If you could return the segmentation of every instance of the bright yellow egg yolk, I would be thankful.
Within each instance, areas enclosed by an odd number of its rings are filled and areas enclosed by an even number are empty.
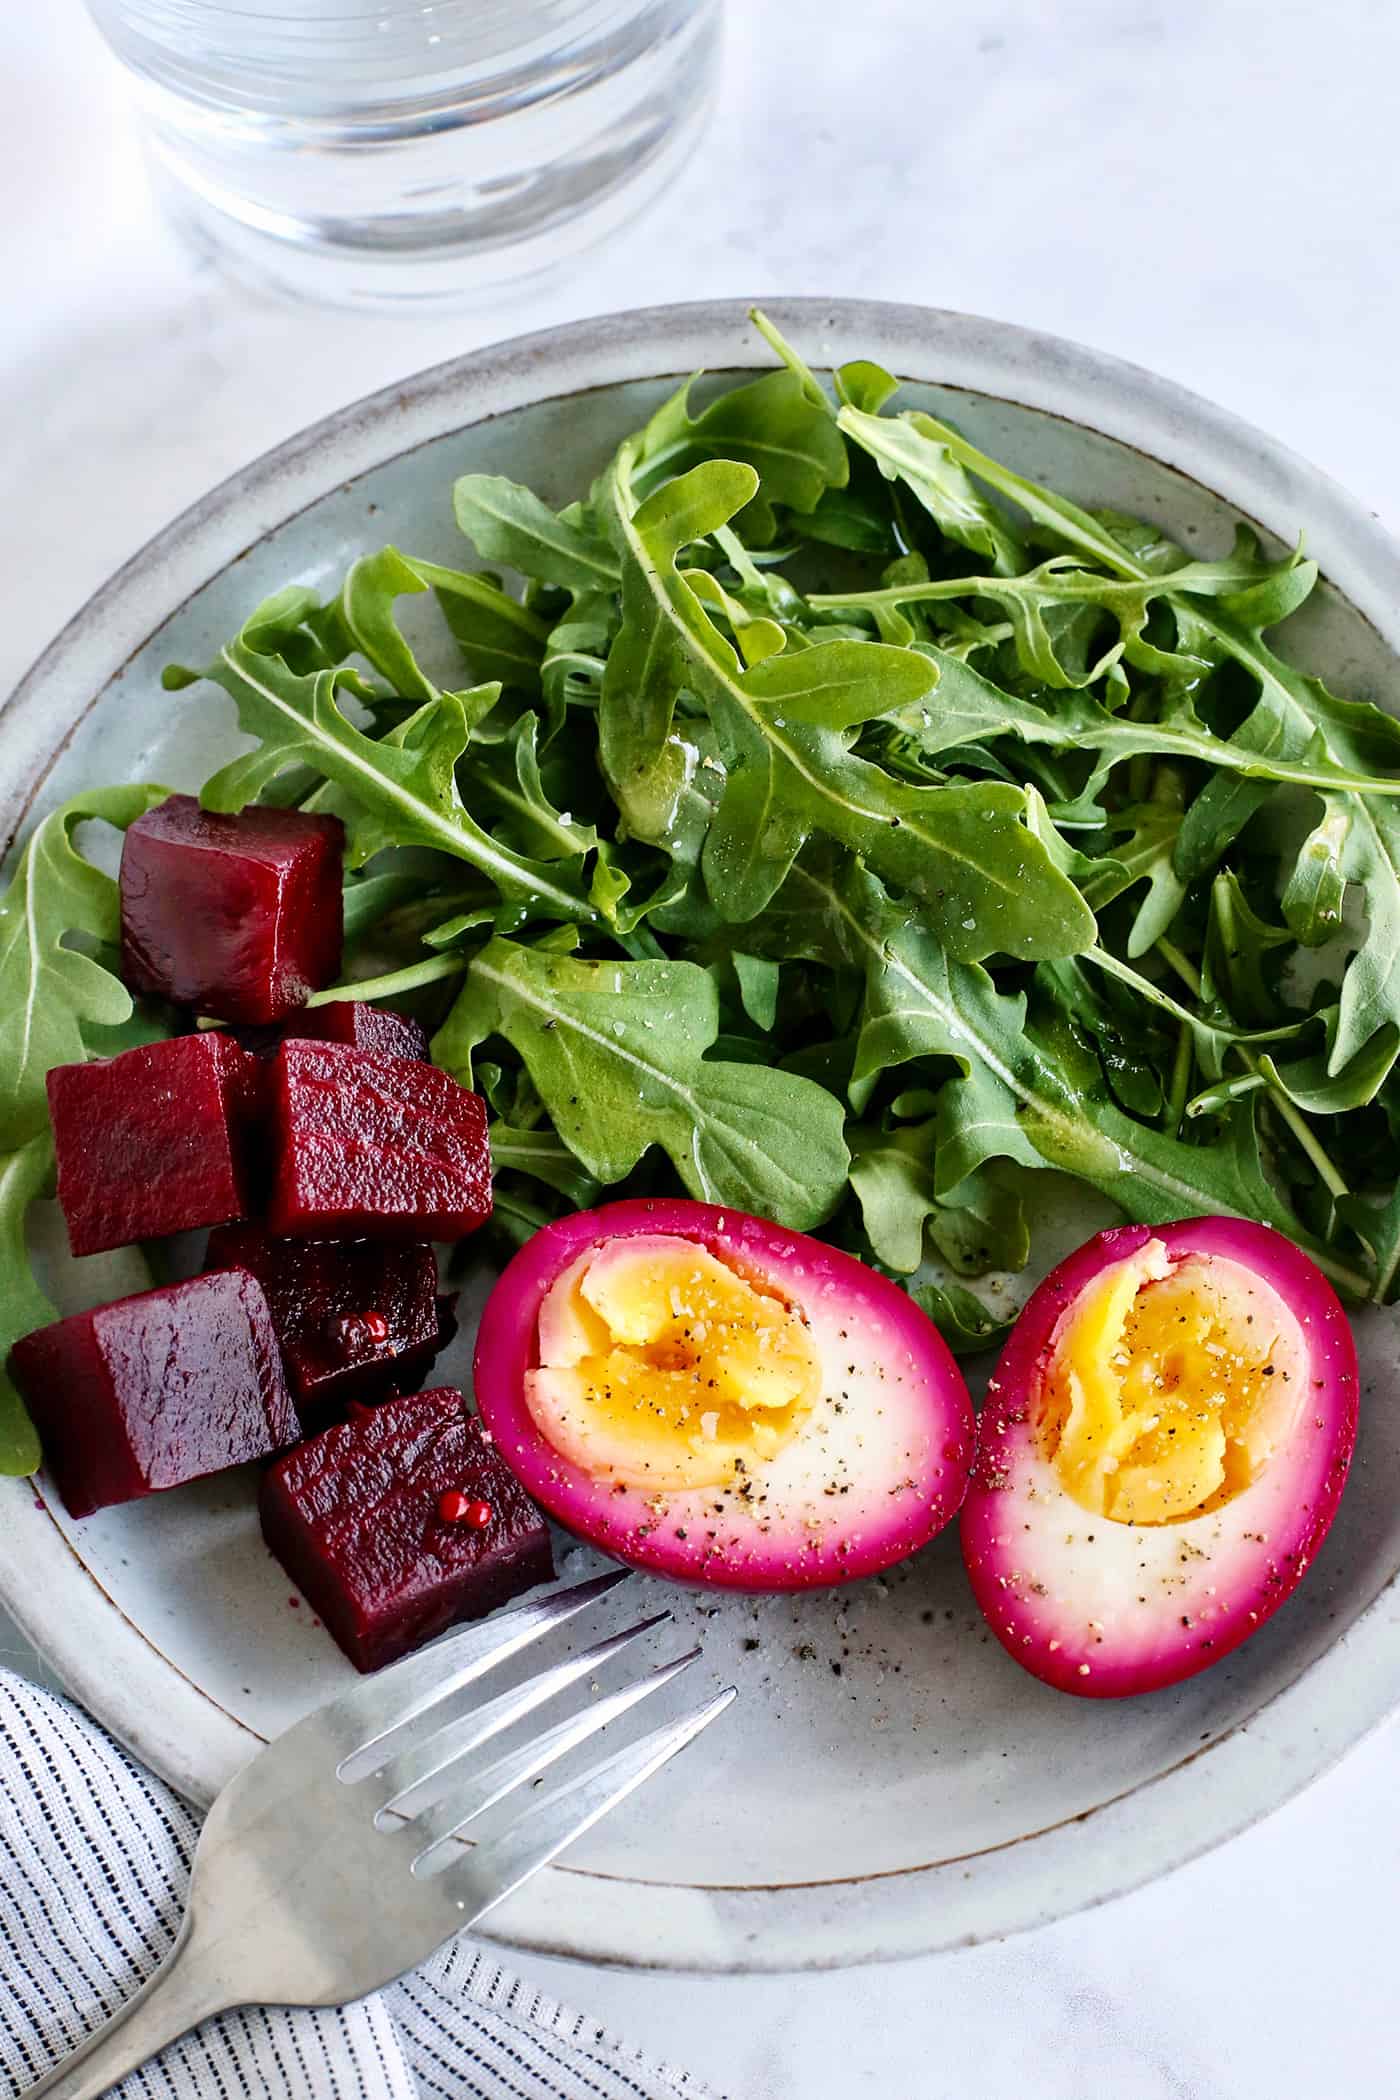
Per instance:
[[[607,1241],[579,1258],[550,1288],[538,1318],[538,1367],[526,1375],[526,1400],[535,1423],[557,1450],[591,1474],[636,1487],[664,1490],[724,1485],[775,1456],[793,1435],[818,1393],[820,1377],[816,1350],[801,1319],[785,1304],[709,1251],[679,1236],[660,1234]]]
[[[1243,1265],[1224,1258],[1191,1254],[1175,1262],[1156,1238],[1130,1257],[1115,1263],[1082,1292],[1060,1323],[1045,1370],[1036,1421],[1040,1442],[1066,1492],[1085,1509],[1109,1519],[1137,1525],[1177,1522],[1222,1506],[1257,1477],[1293,1426],[1305,1390],[1306,1346],[1298,1320],[1272,1286]]]

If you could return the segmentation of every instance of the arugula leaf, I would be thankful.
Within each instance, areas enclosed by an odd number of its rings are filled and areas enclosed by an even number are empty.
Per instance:
[[[836,417],[840,429],[874,459],[888,479],[898,479],[915,496],[945,536],[990,561],[1000,575],[1014,575],[1025,561],[1021,546],[1007,519],[989,503],[937,434],[932,419],[916,411],[892,419],[846,403]]]
[[[780,981],[780,965],[770,958],[754,955],[735,948],[730,954],[745,1012],[757,1027],[769,1033],[773,1031],[777,1018]]]
[[[564,725],[570,705],[595,711],[606,666],[605,655],[617,620],[612,599],[598,592],[576,598],[574,605],[550,631],[540,673],[548,730],[552,734]]]
[[[1377,1029],[1400,1011],[1400,812],[1390,798],[1400,791],[1400,723],[1368,703],[1344,701],[1276,654],[1263,640],[1263,629],[1301,602],[1278,587],[1278,579],[1224,607],[1208,610],[1194,601],[1182,624],[1184,640],[1243,671],[1258,694],[1253,708],[1229,740],[1239,751],[1273,762],[1280,780],[1305,759],[1351,775],[1357,791],[1347,797],[1351,820],[1337,866],[1344,879],[1361,885],[1369,929],[1343,980],[1340,1021],[1331,1055],[1334,1072],[1346,1065]],[[968,471],[1015,502],[1054,539],[1128,579],[1144,580],[1146,566],[1088,513],[981,454],[944,425],[936,433]],[[1187,881],[1211,865],[1263,802],[1262,790],[1236,782],[1210,781],[1188,810],[1177,847],[1177,871]]]
[[[379,724],[404,718],[414,703],[437,700],[441,691],[420,662],[398,623],[397,602],[400,597],[422,595],[429,588],[417,565],[391,546],[353,561],[336,596],[323,606],[299,588],[277,594],[258,607],[245,625],[242,638],[261,655],[281,658],[291,670],[304,674],[337,669],[358,653],[383,683],[380,688],[347,668],[344,685],[373,710]],[[499,698],[499,686],[487,685],[458,694],[473,731]],[[330,801],[323,790],[320,807]]]
[[[1156,772],[1151,799],[1118,812],[1109,823],[1113,839],[1112,857],[1096,860],[1081,885],[1085,900],[1096,913],[1144,880],[1148,892],[1140,903],[1127,938],[1126,952],[1130,961],[1146,955],[1171,926],[1186,898],[1186,888],[1176,871],[1174,853],[1183,818],[1184,796],[1175,768],[1160,765]]]
[[[1362,1107],[1374,1100],[1395,1066],[1400,1050],[1400,1027],[1388,1023],[1377,1032],[1346,1066],[1334,1072],[1327,1056],[1319,1055],[1298,1059],[1280,1067],[1269,1053],[1260,1054],[1259,1066],[1262,1083],[1273,1086],[1308,1115],[1333,1115]]]
[[[857,359],[848,362],[835,371],[834,380],[837,397],[842,404],[873,415],[879,413],[890,399],[899,391],[900,382],[884,368],[871,360]]]
[[[896,1272],[913,1273],[922,1261],[925,1223],[939,1208],[933,1173],[933,1124],[906,1125],[887,1132],[856,1126],[847,1133],[851,1151],[850,1182],[861,1211],[863,1227],[878,1261]]]
[[[497,475],[470,474],[458,478],[453,489],[454,514],[459,528],[484,558],[499,561],[524,576],[571,591],[584,592],[615,587],[618,580],[617,562],[606,541],[580,523],[552,512],[531,490]]]
[[[1039,966],[1047,977],[1060,977],[1059,1004],[1072,1011],[1078,1035],[1091,1041],[1110,1091],[1119,1105],[1144,1121],[1159,1121],[1163,1112],[1162,1072],[1170,1065],[1173,1048],[1165,1026],[1138,1004],[1148,986],[1134,971],[1118,977],[1119,959],[1095,948],[1084,960],[1103,964],[1115,973],[1107,981],[1075,960]],[[1193,1035],[1189,1023],[1184,1023],[1189,1037]]]
[[[699,460],[719,459],[746,464],[756,472],[765,499],[810,515],[829,491],[844,489],[849,473],[847,454],[825,398],[812,392],[797,373],[784,370],[770,372],[747,384],[722,393],[697,417],[691,417],[689,402],[694,380],[688,380],[652,417],[638,442],[636,458],[647,486],[653,486],[661,472],[671,474]]]
[[[734,714],[727,721],[727,787],[705,843],[702,862],[708,891],[726,920],[742,922],[763,909],[807,838],[822,830],[861,852],[882,875],[915,895],[949,952],[967,960],[1006,950],[1021,956],[1073,952],[1093,939],[1092,916],[1021,821],[1026,807],[1023,791],[1001,783],[983,782],[922,788],[893,781],[883,770],[842,752],[838,736],[785,721],[781,730]]]
[[[1207,1002],[1204,1008],[1188,1009],[1158,984],[1146,978],[1108,951],[1094,948],[1084,959],[1136,994],[1143,1003],[1156,1008],[1191,1032],[1199,1059],[1209,1074],[1219,1076],[1229,1050],[1292,1041],[1308,1026],[1310,1017],[1298,1017],[1258,1031],[1240,1028]],[[1040,982],[1052,985],[1057,1002],[1064,1012],[1080,1015],[1094,1002],[1094,991],[1085,985],[1083,971],[1076,959],[1042,967]]]
[[[1246,1070],[1219,1080],[1187,1103],[1185,1113],[1190,1118],[1216,1114],[1225,1106],[1255,1092],[1271,1093],[1276,1101],[1287,1102],[1311,1116],[1336,1115],[1369,1105],[1378,1095],[1400,1056],[1400,1029],[1389,1023],[1338,1073],[1329,1072],[1326,1052],[1305,1056],[1281,1065],[1267,1052],[1249,1060]],[[1336,1008],[1330,1011],[1329,1041],[1335,1030]]]
[[[646,777],[659,763],[672,727],[678,699],[689,679],[692,652],[697,647],[701,660],[718,639],[698,599],[677,573],[676,562],[683,549],[729,522],[759,486],[755,471],[738,463],[719,462],[697,469],[661,490],[638,510],[635,505],[632,475],[636,447],[624,445],[605,481],[606,521],[622,552],[622,624],[612,643],[599,696],[600,755],[605,773],[614,785]]]
[[[542,664],[553,632],[547,622],[514,599],[499,584],[486,577],[414,558],[409,565],[420,582],[432,589],[449,629],[466,657],[478,683],[496,683],[532,694],[540,689]]]
[[[42,1459],[38,1437],[17,1391],[4,1368],[14,1342],[57,1318],[56,1311],[35,1282],[26,1244],[26,1220],[31,1203],[52,1190],[53,1142],[46,1127],[15,1149],[0,1155],[0,1475],[26,1475],[36,1471]]]
[[[594,963],[493,940],[473,959],[464,989],[433,1045],[434,1060],[469,1082],[473,1051],[488,1037],[503,1036],[520,1055],[556,1129],[586,1170],[603,1184],[623,1180],[653,1143],[662,1146],[693,1196],[766,1214],[802,1230],[828,1217],[845,1185],[848,1163],[840,1103],[813,1082],[763,1066],[708,1060],[704,1054],[719,1033],[718,1000],[713,980],[701,966],[686,962]]]
[[[1222,869],[1212,882],[1199,975],[1201,996],[1206,1006],[1231,1019],[1237,1017],[1253,1028],[1265,1030],[1280,1011],[1280,998],[1265,961],[1269,954],[1289,947],[1289,930],[1266,923],[1252,909],[1233,870]],[[1168,945],[1162,949],[1184,983],[1192,987],[1191,972]]]
[[[1027,1259],[1028,1239],[1022,1202],[1011,1182],[982,1167],[958,1179],[949,1196],[939,1186],[935,1165],[944,1134],[938,1117],[886,1130],[856,1124],[847,1132],[852,1155],[850,1182],[861,1212],[863,1227],[877,1260],[896,1273],[910,1274],[921,1265],[926,1230],[946,1263],[963,1275],[978,1276],[993,1268],[1019,1269]]]
[[[504,1242],[510,1254],[519,1250],[537,1233],[554,1221],[550,1210],[530,1201],[512,1186],[496,1186],[493,1191],[493,1209],[485,1228],[493,1238]]]
[[[171,666],[164,675],[166,686],[176,690],[204,678],[221,686],[236,702],[240,727],[259,740],[256,748],[227,765],[206,782],[201,799],[212,811],[238,811],[282,773],[303,766],[347,792],[351,865],[360,865],[388,846],[428,846],[471,864],[494,883],[504,899],[528,914],[589,920],[597,917],[576,875],[524,857],[498,842],[469,814],[461,799],[455,769],[471,738],[471,719],[460,694],[438,693],[389,736],[376,740],[355,729],[337,703],[341,690],[355,691],[354,674],[339,668],[298,675],[278,656],[259,653],[247,637],[257,631],[257,615],[202,673]]]
[[[1303,844],[1287,880],[1281,901],[1283,914],[1295,938],[1308,948],[1324,945],[1341,931],[1348,876],[1346,870],[1347,843],[1352,822],[1350,802],[1339,796],[1325,796],[1322,817]]]
[[[702,856],[707,888],[717,908],[731,921],[744,921],[764,909],[807,836],[821,831],[863,851],[873,867],[917,894],[954,953],[973,958],[1001,949],[1025,956],[1073,952],[1092,938],[1092,918],[1021,821],[1026,803],[1019,790],[999,784],[908,786],[850,753],[842,733],[862,722],[915,703],[932,685],[934,672],[919,655],[880,644],[834,641],[743,667],[676,566],[679,550],[725,523],[753,485],[744,468],[720,461],[694,468],[632,510],[630,450],[624,445],[610,477],[612,516],[624,554],[623,623],[610,656],[600,704],[600,741],[609,775],[644,776],[661,755],[682,687],[695,691],[709,707],[724,753],[728,778]]]
[[[1014,1324],[1014,1314],[1001,1319],[963,1286],[951,1281],[941,1283],[925,1282],[911,1288],[909,1295],[938,1329],[954,1355],[974,1354],[999,1348],[1009,1335]]]
[[[1079,690],[1105,674],[1108,654],[1077,678],[1064,671],[1047,632],[1029,666],[1053,688],[1053,708],[1011,693],[932,643],[917,643],[918,652],[940,667],[936,698],[887,712],[933,756],[970,740],[1010,735],[1030,745],[1092,750],[1101,755],[1100,779],[1109,766],[1136,756],[1194,761],[1250,781],[1315,788],[1318,792],[1348,789],[1380,799],[1400,795],[1400,780],[1381,779],[1359,762],[1354,767],[1309,748],[1298,754],[1258,749],[1246,739],[1215,737],[1183,696],[1158,719],[1138,722],[1111,714],[1100,702]],[[946,583],[901,585],[874,592],[833,594],[811,600],[815,607],[882,610],[942,592],[1012,593],[1033,579],[961,579]],[[1144,617],[1148,598],[1163,595],[1174,578],[1154,579],[1135,590]],[[1085,576],[1088,592],[1122,594],[1131,587]],[[1054,593],[1041,591],[1018,604],[1036,609],[1060,595],[1063,584]],[[1200,873],[1193,848],[1187,868],[1178,849],[1178,874]],[[1186,825],[1195,825],[1199,796]]]
[[[1343,883],[1357,883],[1365,900],[1366,934],[1346,967],[1341,992],[1339,1021],[1328,1069],[1338,1073],[1358,1055],[1375,1032],[1400,1015],[1400,813],[1393,804],[1378,804],[1360,796],[1348,797],[1350,819],[1338,856],[1337,875]],[[1297,889],[1291,898],[1295,919],[1300,908]]]
[[[431,701],[438,697],[438,688],[424,672],[398,625],[394,606],[398,596],[424,593],[428,585],[392,546],[353,562],[346,576],[338,600],[339,633],[347,655],[357,650],[383,678],[392,694],[404,700]],[[256,638],[263,654],[276,654],[274,637],[267,632]]]
[[[458,786],[478,808],[486,800],[502,809],[517,847],[542,862],[562,861],[593,851],[600,844],[595,827],[577,822],[570,812],[557,811],[545,790],[537,749],[538,719],[532,711],[522,715],[500,743],[477,748],[457,765]]]
[[[384,924],[400,907],[421,904],[424,892],[424,880],[420,871],[387,870],[371,876],[361,876],[346,882],[343,895],[343,926],[346,948],[352,947],[373,931],[382,931]],[[440,906],[434,902],[431,912],[440,917]]]
[[[141,785],[98,789],[76,796],[44,818],[30,836],[0,903],[0,1147],[11,1153],[48,1128],[45,1077],[51,1067],[85,1059],[84,1028],[117,1026],[132,1016],[132,998],[118,977],[91,955],[67,943],[73,934],[110,946],[119,938],[118,885],[80,853],[72,835],[82,821],[100,819],[122,829],[169,794],[166,788]]]
[[[564,1196],[576,1209],[588,1209],[598,1200],[599,1183],[581,1170],[575,1157],[554,1130],[547,1128],[516,1128],[500,1120],[492,1123],[489,1131],[493,1172],[519,1172],[546,1184]]]
[[[1373,1202],[1353,1196],[1343,1197],[1337,1205],[1339,1214],[1363,1242],[1371,1258],[1375,1272],[1372,1299],[1378,1305],[1392,1305],[1400,1294],[1400,1183],[1383,1202]]]
[[[955,1271],[966,1276],[981,1276],[994,1269],[1021,1270],[1029,1257],[1029,1234],[1022,1194],[1014,1173],[995,1163],[979,1168],[958,1180],[950,1195],[943,1196],[930,1221],[930,1235],[941,1256]]]
[[[1097,1064],[1076,1048],[1064,1016],[1052,1010],[1030,1017],[1024,994],[1002,994],[981,966],[955,961],[919,925],[903,920],[868,876],[855,871],[845,895],[806,868],[794,869],[793,880],[824,893],[824,909],[852,953],[864,955],[867,974],[866,1013],[855,1064],[857,1079],[924,1055],[953,1058],[964,1075],[947,1081],[940,1095],[935,1189],[943,1197],[989,1159],[1006,1158],[1028,1166],[1054,1166],[1098,1188],[1131,1218],[1148,1223],[1219,1212],[1261,1219],[1290,1234],[1352,1295],[1366,1294],[1366,1274],[1321,1244],[1291,1214],[1261,1169],[1251,1103],[1239,1103],[1209,1149],[1186,1144],[1132,1118],[1112,1103]]]
[[[828,488],[813,509],[800,518],[798,526],[804,538],[857,553],[881,556],[895,555],[898,545],[892,518],[888,511],[870,500],[858,487]]]

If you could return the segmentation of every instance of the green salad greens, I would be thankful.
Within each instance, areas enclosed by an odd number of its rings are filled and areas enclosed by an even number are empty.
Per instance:
[[[1243,528],[1223,559],[1197,560],[1148,523],[1079,506],[979,452],[956,428],[900,403],[894,378],[862,361],[822,385],[760,315],[778,365],[706,401],[687,383],[562,511],[506,479],[469,473],[451,491],[457,523],[481,569],[446,567],[390,546],[356,560],[333,599],[292,587],[262,604],[210,665],[168,672],[169,688],[221,686],[252,745],[204,785],[205,804],[229,812],[256,797],[335,811],[348,826],[347,969],[354,995],[405,999],[437,1024],[432,1054],[490,1104],[499,1229],[519,1239],[565,1207],[672,1188],[829,1235],[904,1278],[959,1348],[995,1340],[996,1321],[959,1280],[1026,1263],[1037,1173],[1072,1175],[1140,1222],[1227,1211],[1271,1223],[1309,1251],[1349,1298],[1390,1302],[1400,1287],[1400,722],[1303,674],[1265,638],[1310,595],[1317,574],[1300,550],[1272,559]],[[0,908],[0,1229],[7,1239],[0,1321],[8,1338],[46,1316],[23,1256],[23,1215],[50,1170],[42,1078],[49,1065],[116,1047],[144,1022],[112,971],[115,889],[74,847],[80,819],[130,822],[161,790],[117,787],[67,805],[36,830]],[[34,1462],[22,1413],[0,1401],[0,1465]],[[944,1281],[921,1280],[931,1249]]]

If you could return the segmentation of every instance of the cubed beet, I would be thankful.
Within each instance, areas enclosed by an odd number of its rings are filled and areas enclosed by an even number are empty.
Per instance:
[[[439,1354],[448,1347],[458,1334],[460,1324],[457,1311],[459,1293],[439,1294],[437,1301],[438,1318],[439,1322],[437,1348]]]
[[[262,1068],[227,1036],[211,1031],[142,1046],[111,1058],[53,1068],[46,1079],[56,1147],[58,1193],[74,1255],[83,1255],[246,1216],[254,1200],[252,1134],[260,1103]]]
[[[341,955],[343,826],[335,817],[252,807],[235,816],[209,814],[191,797],[177,794],[139,818],[126,832],[120,872],[123,976],[131,987],[231,1022],[256,1023],[280,1020],[338,975]]]
[[[524,1590],[554,1577],[548,1525],[454,1389],[443,1388],[353,1411],[350,1422],[328,1429],[279,1459],[262,1480],[259,1510],[267,1543],[352,1662],[363,1672],[389,1663],[461,1621],[483,1616]]]
[[[306,1008],[282,1026],[283,1039],[319,1040],[389,1056],[424,1061],[428,1060],[428,1038],[425,1030],[416,1020],[390,1009],[378,1008],[363,1000],[342,1000]]]
[[[418,1022],[392,1009],[377,1008],[364,1001],[343,1000],[299,1009],[287,1021],[274,1025],[239,1028],[232,1031],[242,1046],[260,1058],[271,1058],[284,1040],[323,1040],[394,1056],[428,1061],[428,1040],[426,1031]]]
[[[272,1060],[270,1094],[275,1162],[268,1226],[277,1235],[457,1240],[476,1229],[491,1213],[491,1185],[486,1110],[482,1100],[430,1064],[328,1044],[289,1040]]]
[[[270,1312],[259,1283],[247,1272],[225,1271],[139,1294],[59,1321],[15,1343],[8,1365],[37,1428],[50,1472],[71,1515],[77,1517],[280,1451],[300,1434],[285,1382]]]
[[[426,1376],[442,1342],[436,1258],[426,1241],[396,1245],[361,1240],[340,1242],[271,1237],[255,1226],[234,1225],[210,1234],[205,1271],[239,1267],[253,1273],[264,1289],[281,1346],[286,1371],[304,1430],[322,1427],[351,1401],[380,1399],[393,1386],[412,1389]]]

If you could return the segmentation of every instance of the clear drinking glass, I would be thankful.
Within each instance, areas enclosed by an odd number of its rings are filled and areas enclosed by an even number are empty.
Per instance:
[[[88,0],[98,26],[134,78],[158,184],[177,222],[233,270],[296,294],[353,304],[452,303],[488,284],[548,268],[615,226],[655,193],[695,144],[716,77],[722,0],[233,0]]]

